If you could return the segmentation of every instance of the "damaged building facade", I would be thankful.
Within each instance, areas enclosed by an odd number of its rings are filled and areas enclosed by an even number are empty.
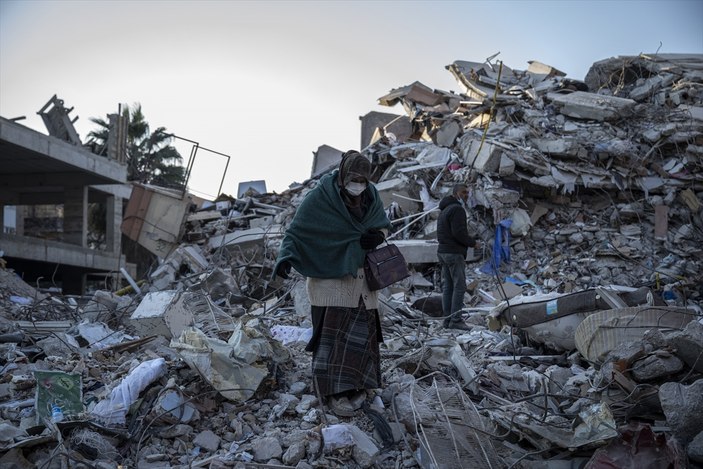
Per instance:
[[[79,294],[85,292],[88,275],[104,279],[110,273],[125,268],[132,270],[126,263],[121,248],[122,203],[130,197],[130,188],[126,184],[127,170],[123,160],[98,156],[82,145],[69,114],[73,108],[67,109],[62,101],[54,95],[38,113],[49,131],[48,136],[21,125],[14,120],[0,118],[0,220],[0,246],[1,256],[30,283],[41,282],[42,286],[60,288],[64,293]],[[89,237],[89,204],[100,204],[104,209],[99,246],[93,246]]]
[[[385,341],[381,346],[384,387],[374,391],[353,418],[334,416],[314,392],[306,344],[312,330],[303,277],[270,279],[280,242],[302,199],[337,162],[342,151],[323,145],[314,157],[310,179],[281,193],[247,194],[237,198],[224,196],[193,211],[180,208],[168,242],[159,264],[147,277],[120,292],[100,290],[80,303],[40,293],[7,270],[0,271],[2,375],[0,386],[0,463],[13,467],[256,467],[519,468],[694,467],[703,463],[703,166],[703,55],[668,54],[616,57],[594,63],[584,80],[573,80],[554,67],[534,61],[523,71],[499,63],[457,61],[446,68],[457,80],[460,92],[439,91],[417,82],[390,91],[378,102],[405,109],[402,115],[374,112],[361,117],[361,150],[372,161],[373,178],[394,228],[388,238],[402,250],[413,275],[381,291],[380,309]],[[468,254],[464,317],[471,331],[443,330],[436,255],[437,205],[457,181],[470,183],[469,227],[485,248]],[[166,200],[155,188],[149,202],[135,203],[133,217],[144,222],[122,225],[136,239],[153,224],[148,205]]]

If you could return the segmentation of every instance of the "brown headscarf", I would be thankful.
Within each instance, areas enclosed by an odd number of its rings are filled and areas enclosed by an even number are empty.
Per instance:
[[[354,178],[357,177],[363,177],[366,181],[368,183],[371,173],[371,165],[370,161],[355,150],[351,150],[344,153],[339,167],[338,184],[342,188]]]
[[[363,218],[367,208],[367,204],[364,196],[366,191],[358,196],[353,196],[347,192],[344,188],[353,178],[363,177],[368,185],[371,173],[371,165],[370,161],[355,150],[349,150],[342,155],[342,159],[340,163],[337,182],[340,187],[340,192],[343,200],[352,215],[359,219]]]

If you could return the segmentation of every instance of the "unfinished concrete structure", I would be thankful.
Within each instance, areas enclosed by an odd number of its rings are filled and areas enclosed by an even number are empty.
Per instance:
[[[4,223],[3,213],[6,206],[17,206],[14,230],[7,230],[0,224],[0,254],[7,262],[8,267],[12,268],[28,282],[33,283],[41,277],[52,286],[61,287],[64,293],[83,293],[88,274],[104,275],[126,266],[125,259],[121,252],[121,232],[123,198],[128,198],[130,188],[126,185],[127,169],[125,164],[97,155],[80,145],[63,102],[55,97],[39,112],[52,135],[46,135],[5,118],[0,118],[0,223]],[[37,230],[25,225],[26,208],[42,205],[55,206],[60,225],[51,236],[43,236]],[[105,236],[100,249],[91,249],[88,244],[88,222],[89,206],[93,203],[101,203],[105,208]],[[43,112],[49,105],[53,105],[49,111]]]

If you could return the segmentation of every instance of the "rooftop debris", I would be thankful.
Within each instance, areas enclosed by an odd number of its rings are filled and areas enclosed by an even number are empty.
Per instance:
[[[412,276],[383,290],[380,309],[385,340],[381,347],[384,388],[375,390],[355,417],[338,419],[317,398],[311,382],[310,357],[304,349],[312,327],[303,279],[294,272],[289,280],[270,279],[282,235],[303,198],[334,165],[336,150],[327,147],[313,165],[312,178],[279,194],[251,191],[238,198],[223,196],[207,206],[169,204],[166,194],[144,186],[125,229],[161,259],[137,288],[95,292],[90,298],[41,293],[4,268],[0,269],[0,465],[10,467],[249,468],[253,467],[524,468],[580,464],[595,468],[656,461],[670,468],[703,463],[703,309],[703,55],[670,54],[611,58],[593,64],[584,81],[571,79],[554,67],[533,60],[524,72],[498,63],[457,61],[447,67],[462,88],[460,93],[435,90],[417,82],[390,91],[378,101],[387,106],[402,104],[406,116],[374,115],[379,124],[363,152],[373,162],[375,181],[395,230],[389,235],[409,261]],[[438,201],[459,181],[471,182],[469,227],[486,248],[470,254],[464,317],[471,331],[442,329],[435,235]],[[171,209],[178,215],[157,238],[149,235]]]

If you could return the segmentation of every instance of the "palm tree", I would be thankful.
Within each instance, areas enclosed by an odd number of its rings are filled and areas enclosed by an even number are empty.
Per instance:
[[[172,137],[167,133],[164,127],[157,128],[154,132],[150,132],[149,123],[145,120],[140,103],[136,103],[133,108],[125,105],[121,114],[128,119],[127,138],[127,148],[128,180],[169,187],[182,187],[184,183],[185,169],[182,165],[182,157],[175,147],[171,146]],[[88,144],[96,154],[105,154],[107,146],[110,125],[108,120],[93,117],[89,120],[98,125],[97,129],[88,133]]]

